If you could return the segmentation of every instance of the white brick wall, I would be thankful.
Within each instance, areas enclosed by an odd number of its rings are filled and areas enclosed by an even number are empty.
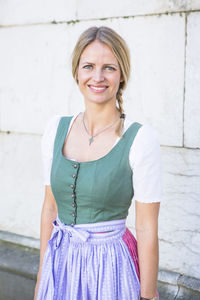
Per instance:
[[[28,24],[47,23],[55,21],[63,22],[76,19],[76,1],[55,0],[34,0],[28,1],[20,0],[16,1],[10,0],[0,0],[0,25],[11,25]]]
[[[160,213],[160,244],[161,250],[160,261],[160,265],[165,268],[175,271],[182,272],[188,275],[200,278],[199,262],[200,262],[199,252],[200,236],[199,225],[200,215],[199,211],[200,191],[200,170],[199,166],[200,162],[200,150],[186,149],[183,148],[163,147],[164,177],[164,197]]]
[[[36,0],[28,1],[20,0],[16,1],[10,0],[0,0],[0,25],[7,25],[32,24],[55,22],[67,22],[75,20],[84,20],[108,18],[123,16],[154,15],[152,14],[170,13],[182,11],[191,11],[200,9],[200,4],[199,0],[139,0],[125,0],[121,1],[111,0],[110,1],[104,0],[99,1],[87,0],[79,0],[73,1],[57,0],[56,2],[52,0]]]
[[[56,6],[54,1],[6,1],[0,0],[0,88],[0,194],[2,206],[0,212],[0,229],[39,238],[40,213],[43,199],[42,172],[40,148],[41,135],[49,118],[56,114],[72,114],[84,109],[83,100],[71,76],[70,57],[74,45],[81,32],[90,26],[107,25],[118,31],[126,39],[131,52],[132,68],[131,79],[124,95],[124,107],[137,121],[149,123],[157,130],[162,147],[164,178],[164,195],[160,213],[160,267],[200,278],[198,249],[200,242],[199,226],[200,186],[199,182],[200,174],[199,168],[200,162],[200,95],[200,4],[199,0],[183,1],[145,1],[125,0],[116,5],[116,1],[56,1]],[[134,203],[128,218],[128,225],[134,231]],[[60,23],[52,24],[53,20]],[[69,22],[76,19],[79,22]]]
[[[200,37],[200,13],[193,13],[188,16],[188,22],[187,31],[188,39],[187,37],[186,60],[186,68],[185,101],[185,108],[184,131],[184,136],[185,138],[184,143],[185,147],[200,148],[200,121],[199,123],[200,115]]]
[[[40,152],[40,136],[24,134],[13,134],[1,133],[0,136],[0,192],[1,196],[0,223],[0,229],[13,232],[24,235],[38,236],[39,232],[40,212],[42,205],[43,192],[42,183],[41,157]]]

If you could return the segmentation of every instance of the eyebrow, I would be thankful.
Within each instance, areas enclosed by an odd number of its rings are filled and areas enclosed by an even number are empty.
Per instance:
[[[106,65],[112,66],[116,66],[114,67],[118,68],[118,65],[111,63],[107,63],[102,66],[108,66]],[[84,61],[86,62],[81,63],[81,65],[85,65],[86,64],[91,65],[95,65],[95,64],[90,62]]]

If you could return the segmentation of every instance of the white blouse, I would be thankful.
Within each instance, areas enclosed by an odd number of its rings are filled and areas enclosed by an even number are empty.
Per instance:
[[[130,166],[133,172],[132,181],[133,183],[134,195],[133,199],[145,203],[160,202],[162,197],[162,176],[161,155],[160,146],[158,140],[157,135],[154,129],[150,126],[145,124],[146,125],[141,126],[131,146],[129,154],[129,160]],[[61,116],[56,115],[48,123],[42,138],[41,149],[42,147],[42,154],[44,178],[44,185],[50,185],[50,176],[53,157],[53,152],[54,142],[58,126]],[[134,121],[130,118],[127,114],[124,123],[124,127],[123,134]],[[75,118],[76,118],[78,114],[73,116],[73,117],[70,123],[68,131],[69,131]],[[118,138],[113,146],[113,148],[120,138],[119,136]]]

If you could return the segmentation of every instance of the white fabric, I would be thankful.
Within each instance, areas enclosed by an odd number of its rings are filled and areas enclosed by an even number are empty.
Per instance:
[[[154,129],[150,126],[145,124],[139,129],[130,149],[129,156],[129,160],[130,166],[133,172],[133,179],[134,199],[140,202],[150,203],[153,202],[160,202],[162,197],[162,178],[161,155],[160,146],[158,140],[157,135]],[[49,122],[43,135],[42,140],[42,154],[44,174],[44,185],[50,185],[50,177],[53,154],[54,140],[56,135],[57,129],[61,116],[54,116]],[[124,126],[124,133],[130,125],[134,122],[126,115]],[[73,116],[73,117],[70,123],[68,133],[70,129],[74,120],[78,114]],[[120,137],[119,137],[113,146],[119,141]]]

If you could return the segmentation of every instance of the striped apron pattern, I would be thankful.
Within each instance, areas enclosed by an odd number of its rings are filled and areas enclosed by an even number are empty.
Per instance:
[[[138,300],[140,295],[139,269],[138,265],[137,244],[134,237],[125,225],[126,219],[86,224],[78,224],[73,226],[65,225],[57,218],[53,223],[53,231],[46,250],[43,262],[42,273],[38,293],[37,300]]]

